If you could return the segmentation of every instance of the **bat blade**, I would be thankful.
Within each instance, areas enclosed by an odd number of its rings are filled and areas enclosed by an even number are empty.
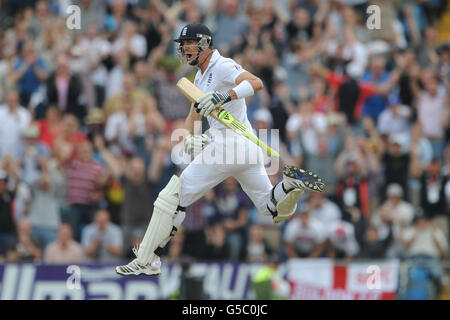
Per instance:
[[[183,94],[187,98],[192,102],[195,102],[204,96],[204,92],[193,84],[191,81],[184,77],[183,77],[177,82],[176,86]]]

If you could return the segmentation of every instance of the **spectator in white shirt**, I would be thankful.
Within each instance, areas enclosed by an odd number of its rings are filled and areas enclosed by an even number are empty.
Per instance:
[[[359,246],[356,239],[355,234],[354,226],[350,223],[345,221],[334,221],[328,223],[326,229],[327,229],[328,247],[328,257],[332,258],[341,259],[350,259],[354,257],[358,254],[359,250]]]
[[[7,154],[11,155],[16,160],[18,160],[19,154],[19,147],[21,144],[22,135],[24,130],[29,126],[31,118],[29,111],[19,104],[19,95],[17,91],[10,91],[7,95],[6,104],[0,107],[0,158]]]
[[[419,257],[437,259],[445,258],[448,254],[448,244],[444,232],[431,222],[429,218],[420,213],[415,216],[415,222],[413,226],[402,232],[400,240],[406,250],[406,254],[408,258],[417,258]]]
[[[298,156],[305,152],[316,155],[319,153],[318,146],[318,142],[320,135],[325,134],[328,125],[327,116],[322,113],[314,112],[311,98],[309,97],[300,102],[296,110],[296,112],[289,116],[286,126],[287,136],[293,149],[292,152],[293,156]]]
[[[437,75],[432,70],[426,70],[422,72],[420,79],[424,86],[424,90],[419,89],[416,82],[413,81],[414,92],[417,99],[417,104],[416,104],[418,119],[422,126],[424,136],[429,139],[432,145],[434,158],[442,159],[443,154],[443,150],[445,146],[444,138],[446,129],[448,125],[448,117],[449,113],[448,106],[448,100],[445,87],[441,86]]]
[[[147,43],[145,37],[137,32],[137,26],[135,22],[131,21],[127,21],[123,26],[123,30],[120,35],[117,39],[112,45],[112,52],[115,53],[124,50],[133,58],[144,58],[147,53]]]
[[[95,214],[94,222],[86,226],[82,233],[81,242],[87,257],[94,262],[115,262],[120,261],[122,253],[123,236],[120,227],[110,222],[110,216],[108,211],[104,210],[100,210]]]
[[[303,204],[298,210],[296,215],[288,222],[283,236],[286,252],[289,258],[313,258],[320,257],[324,249],[326,238],[326,231],[322,223],[311,218],[307,204]]]
[[[79,57],[82,59],[83,66],[82,75],[84,87],[83,88],[86,96],[88,108],[102,106],[105,98],[105,89],[108,77],[108,72],[103,62],[111,54],[111,44],[106,40],[100,37],[98,33],[98,27],[93,24],[87,27],[86,33],[79,44],[80,50],[83,54]]]
[[[58,230],[57,240],[51,243],[46,247],[44,255],[44,262],[47,264],[65,264],[82,263],[86,261],[86,257],[80,244],[73,240],[72,230],[69,224],[62,224]]]
[[[57,167],[56,163],[49,163],[49,161],[42,161],[42,173],[34,177],[30,182],[30,190],[32,195],[30,203],[29,219],[33,229],[33,236],[40,239],[44,247],[55,240],[58,228],[61,222],[60,215],[60,205],[64,200],[65,185],[64,174]]]
[[[131,154],[135,152],[135,148],[134,139],[138,137],[144,137],[146,133],[146,126],[145,117],[139,105],[133,106],[132,101],[124,101],[121,112],[110,115],[106,123],[105,134],[106,141],[113,143],[125,154]]]
[[[400,104],[399,96],[395,95],[392,95],[389,100],[388,107],[381,113],[377,123],[378,131],[381,134],[385,134],[389,136],[395,134],[408,134],[410,129],[410,124],[409,120],[412,114],[411,110],[408,106]]]
[[[324,193],[311,193],[307,204],[311,207],[310,213],[311,217],[318,220],[324,224],[335,221],[339,221],[341,218],[341,212],[338,206],[333,202],[325,197]]]

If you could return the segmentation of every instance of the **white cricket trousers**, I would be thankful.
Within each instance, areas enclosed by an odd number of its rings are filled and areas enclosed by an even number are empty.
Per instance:
[[[234,177],[252,201],[259,212],[265,215],[271,215],[267,208],[267,204],[270,199],[270,194],[273,186],[268,176],[264,165],[263,150],[245,137],[236,134],[230,130],[221,129],[209,130],[213,137],[205,147],[184,170],[180,176],[181,184],[180,206],[187,207],[202,197],[204,194],[229,177]]]

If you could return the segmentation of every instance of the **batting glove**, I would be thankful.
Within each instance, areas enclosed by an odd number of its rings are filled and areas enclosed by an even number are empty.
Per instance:
[[[197,101],[196,106],[197,110],[201,115],[205,117],[207,116],[215,109],[230,101],[231,101],[231,97],[226,93],[224,94],[217,91],[213,91],[215,92],[210,92]]]
[[[207,144],[209,139],[208,135],[204,134],[200,135],[189,135],[185,137],[184,142],[184,150],[187,154],[195,156],[202,151],[202,150],[206,145]]]

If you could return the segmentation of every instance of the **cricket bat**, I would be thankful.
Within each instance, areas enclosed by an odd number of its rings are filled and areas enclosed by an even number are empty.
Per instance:
[[[270,155],[280,158],[280,154],[268,146],[259,139],[242,123],[238,120],[233,117],[230,113],[223,108],[219,107],[211,112],[209,115],[221,123],[228,128],[232,130],[238,134],[245,137],[266,151]],[[194,103],[206,94],[202,90],[195,86],[191,81],[184,77],[182,77],[177,83],[177,87],[190,101]]]

